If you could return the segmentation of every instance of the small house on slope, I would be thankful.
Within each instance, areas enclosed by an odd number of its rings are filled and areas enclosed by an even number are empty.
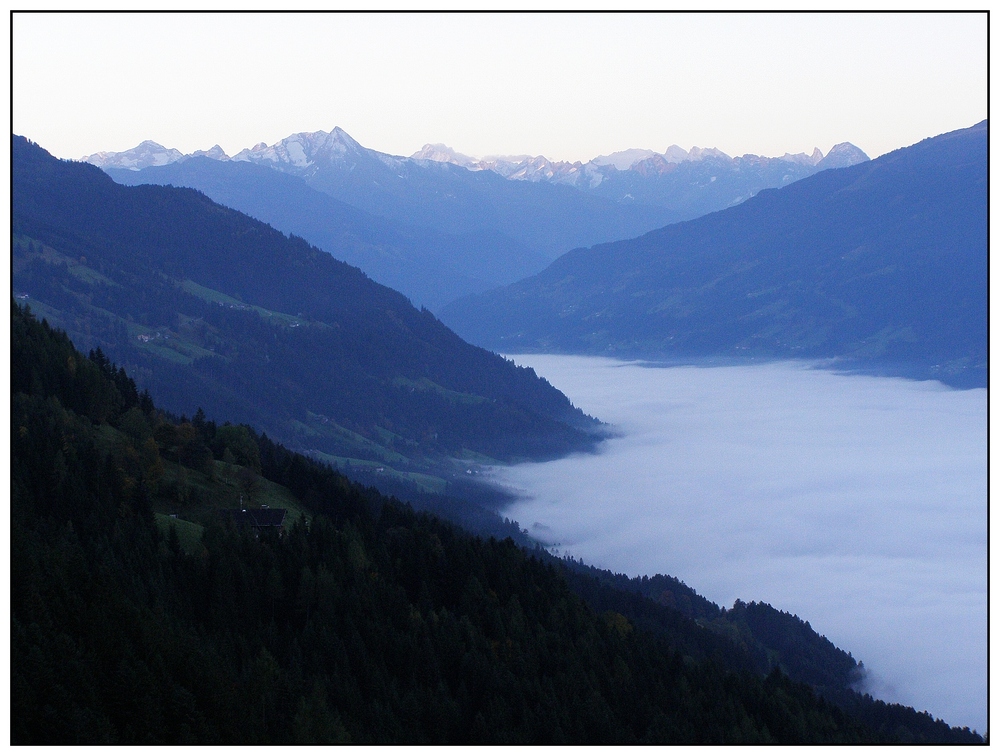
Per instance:
[[[288,511],[284,509],[272,509],[264,507],[256,509],[235,509],[221,510],[222,515],[227,517],[239,528],[252,528],[257,535],[263,532],[272,532],[281,535],[284,531],[284,520]]]

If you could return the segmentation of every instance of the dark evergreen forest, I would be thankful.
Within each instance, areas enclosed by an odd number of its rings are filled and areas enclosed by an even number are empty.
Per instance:
[[[720,610],[671,577],[630,579],[556,561],[507,541],[479,539],[287,449],[245,425],[218,424],[199,411],[190,419],[166,413],[101,351],[80,355],[66,336],[13,305],[11,362],[11,739],[14,744],[137,743],[764,743],[983,742],[979,736],[901,706],[885,704],[849,690],[857,665],[798,619],[756,603]],[[283,534],[238,529],[219,512],[238,503],[288,511]]]

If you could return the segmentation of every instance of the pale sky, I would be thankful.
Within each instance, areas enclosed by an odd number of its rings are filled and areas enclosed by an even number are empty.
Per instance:
[[[445,143],[466,154],[541,154],[557,160],[582,160],[635,146],[662,152],[670,145],[716,147],[731,155],[826,151],[836,142],[851,141],[873,157],[940,133],[973,125],[987,117],[987,26],[985,14],[461,14],[20,14],[13,16],[13,129],[60,157],[75,159],[101,150],[122,151],[148,138],[186,153],[218,143],[230,154],[262,141],[271,144],[295,132],[342,128],[366,147],[407,156],[429,143]]]

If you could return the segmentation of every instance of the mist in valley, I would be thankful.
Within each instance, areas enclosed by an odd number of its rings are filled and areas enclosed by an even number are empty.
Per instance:
[[[599,358],[532,355],[512,357],[519,364],[533,367],[586,412],[614,425],[619,435],[604,443],[600,453],[496,470],[497,479],[521,496],[505,514],[557,551],[629,575],[664,573],[676,576],[714,602],[730,607],[735,599],[763,601],[799,616],[866,665],[869,693],[927,711],[954,725],[986,730],[987,511],[986,389],[955,391],[937,382],[840,374],[795,362],[719,367],[654,367]]]

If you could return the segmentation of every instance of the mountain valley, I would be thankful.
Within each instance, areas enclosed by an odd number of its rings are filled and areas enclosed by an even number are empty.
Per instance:
[[[441,144],[405,159],[367,151],[340,131],[302,135],[229,158],[218,148],[187,156],[147,143],[131,155],[102,154],[103,168],[58,160],[21,136],[13,140],[13,263],[16,331],[16,546],[20,565],[13,640],[24,659],[12,682],[22,702],[15,741],[144,742],[982,742],[979,734],[858,692],[865,668],[798,618],[758,601],[722,609],[672,577],[630,578],[548,554],[499,509],[509,494],[481,484],[477,474],[491,466],[594,452],[616,430],[585,414],[535,372],[461,339],[503,351],[549,351],[661,360],[839,358],[841,366],[938,378],[959,386],[983,384],[985,372],[985,123],[871,160],[851,145],[780,158],[729,157],[715,150],[627,151],[569,167],[531,158],[471,167]],[[55,586],[70,573],[40,564],[93,561],[97,614],[73,626],[75,652],[53,641],[71,614]],[[222,510],[248,506],[289,512],[287,537],[239,532]],[[63,680],[63,669],[95,680],[86,691],[66,682],[50,731],[43,727],[40,680]],[[111,705],[120,675],[137,679],[135,705]],[[127,655],[112,665],[97,627],[110,627]],[[170,619],[153,646],[150,610]],[[260,697],[265,716],[248,716],[239,702]],[[503,540],[475,538],[425,512]],[[231,698],[213,694],[222,679],[234,680]]]
[[[126,373],[97,352],[82,356],[65,336],[14,304],[12,311],[11,741],[16,744],[559,743],[982,743],[979,734],[854,691],[862,666],[798,618],[757,601],[722,610],[672,577],[633,579],[524,551],[509,541],[484,541],[347,480],[328,467],[291,452],[245,425],[181,419],[160,410]],[[238,508],[288,521],[279,528],[239,526]]]
[[[312,8],[223,12],[15,9],[10,12],[9,619],[9,740],[14,747],[509,747],[989,745],[990,737],[990,484],[989,11],[888,12],[347,12]]]

